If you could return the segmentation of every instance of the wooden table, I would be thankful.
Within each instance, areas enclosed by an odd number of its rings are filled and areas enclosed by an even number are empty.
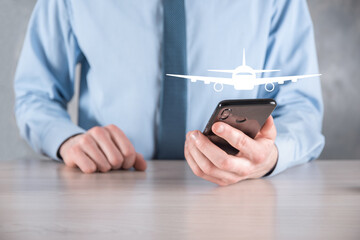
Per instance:
[[[360,239],[360,160],[344,160],[330,161],[320,160],[291,169],[275,177],[265,179],[245,181],[228,187],[219,187],[194,176],[185,161],[150,161],[147,172],[123,171],[115,171],[105,174],[82,174],[76,169],[70,169],[59,163],[45,159],[25,159],[18,161],[0,162],[0,239],[129,239],[341,239]]]

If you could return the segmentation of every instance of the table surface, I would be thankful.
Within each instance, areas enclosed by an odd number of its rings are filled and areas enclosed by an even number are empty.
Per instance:
[[[68,168],[60,163],[45,159],[23,159],[18,161],[0,162],[0,239],[205,239],[360,239],[360,160],[319,160],[293,168],[277,176],[265,179],[249,180],[226,187],[221,187],[196,177],[184,161],[150,161],[147,172],[125,171],[114,171],[109,173],[83,174],[76,169]]]

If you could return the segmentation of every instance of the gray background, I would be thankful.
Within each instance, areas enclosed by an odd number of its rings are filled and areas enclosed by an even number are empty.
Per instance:
[[[359,146],[360,138],[360,97],[358,93],[360,89],[360,1],[356,0],[308,0],[309,6],[314,23],[320,67],[320,71],[323,75],[322,79],[325,108],[324,131],[326,139],[326,144],[321,159],[360,159],[360,150]],[[0,161],[14,159],[35,154],[21,138],[20,138],[13,113],[14,98],[13,89],[13,79],[17,61],[21,48],[28,20],[36,0],[0,0],[0,132]],[[70,111],[75,113],[76,103],[71,105]]]

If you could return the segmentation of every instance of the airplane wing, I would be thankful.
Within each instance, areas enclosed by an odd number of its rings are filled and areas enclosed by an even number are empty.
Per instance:
[[[292,80],[290,81],[295,82],[299,79],[315,77],[322,75],[320,74],[312,74],[310,75],[306,75],[290,76],[278,77],[260,78],[256,78],[254,82],[255,85],[259,85],[263,84],[274,83],[284,84],[285,80],[286,81]]]
[[[278,72],[281,70],[253,70],[254,73],[261,73],[274,72]]]
[[[193,82],[196,82],[197,80],[202,81],[206,84],[210,84],[211,82],[216,83],[224,84],[229,85],[234,85],[234,82],[232,78],[227,78],[209,77],[200,76],[184,75],[170,74],[166,74],[167,76],[171,76],[173,77],[189,79]]]
[[[211,72],[216,72],[229,73],[233,73],[237,70],[219,70],[209,69],[211,70],[207,70]],[[281,70],[254,70],[251,72],[256,73],[260,73],[273,72],[277,72]]]
[[[207,70],[211,72],[216,72],[229,73],[233,73],[236,71],[234,70],[221,70],[209,69],[211,70]]]

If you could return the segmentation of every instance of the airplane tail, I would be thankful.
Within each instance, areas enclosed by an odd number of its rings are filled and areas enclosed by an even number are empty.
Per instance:
[[[242,65],[245,66],[246,66],[246,59],[245,52],[245,48],[243,48],[243,56]]]
[[[281,70],[252,70],[251,73],[260,73],[273,72],[277,72]],[[236,69],[232,70],[215,70],[211,69],[213,70],[209,70],[207,71],[213,72],[217,72],[230,73],[234,73]],[[246,57],[245,48],[243,48],[243,52],[242,65],[240,66],[247,67],[246,62]]]

